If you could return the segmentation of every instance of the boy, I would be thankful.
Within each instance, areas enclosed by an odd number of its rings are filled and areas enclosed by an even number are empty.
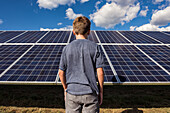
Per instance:
[[[85,16],[80,16],[75,19],[73,23],[73,33],[76,37],[76,39],[66,46],[63,49],[60,61],[59,70],[59,76],[64,89],[65,101],[66,113],[79,113],[83,112],[88,113],[99,113],[99,105],[101,105],[103,100],[103,85],[104,77],[103,73],[104,59],[99,46],[95,43],[91,41],[87,40],[87,37],[90,33],[90,27],[91,23],[88,18],[84,17]],[[98,90],[97,83],[96,84],[98,78],[99,88]],[[96,77],[96,73],[97,71],[97,75]]]

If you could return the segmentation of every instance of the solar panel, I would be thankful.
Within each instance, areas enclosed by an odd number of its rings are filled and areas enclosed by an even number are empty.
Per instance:
[[[170,35],[170,32],[163,32],[165,33]]]
[[[96,31],[96,32],[101,43],[131,43],[128,41],[122,36],[117,32],[115,31]]]
[[[146,53],[158,63],[162,66],[167,70],[170,72],[170,47],[165,46],[161,45],[139,45],[138,47],[144,51]]]
[[[8,42],[11,43],[34,43],[38,41],[46,32],[47,34],[47,31],[29,31],[20,36]]]
[[[70,43],[71,42],[76,39],[75,35],[73,33],[73,31],[70,39]]]
[[[105,67],[103,68],[104,74],[104,81],[105,83],[110,82],[114,83],[112,82],[118,82],[116,79],[116,78],[108,62],[108,60],[107,60],[105,55],[103,51],[102,50],[103,57],[104,55]]]
[[[4,46],[0,46],[0,74],[4,71],[16,60],[31,46],[27,45],[2,45]]]
[[[41,82],[55,82],[57,76],[59,63],[62,50],[64,46],[62,45],[36,45],[26,54],[14,65],[0,78],[0,81],[18,81]]]
[[[162,42],[166,44],[169,44],[170,42],[170,36],[160,32],[152,31],[141,31],[144,33]]]
[[[47,35],[40,40],[39,43],[67,43],[70,33],[70,31],[50,31]]]
[[[141,32],[135,31],[91,31],[90,35],[87,39],[99,44],[101,46],[105,61],[104,74],[104,83],[125,83],[129,84],[133,83],[137,83],[147,84],[151,83],[162,84],[160,83],[170,84],[170,43],[170,32],[161,32],[145,31]],[[59,79],[58,72],[58,68],[63,47],[67,45],[67,42],[71,42],[76,39],[72,32],[73,31],[25,31],[6,31],[4,32],[0,31],[0,84],[7,83],[5,84],[16,83],[23,83],[27,84],[34,83],[52,84],[61,83]]]
[[[104,47],[110,59],[112,64],[116,71],[121,82],[160,82],[162,81],[166,82],[169,80],[164,76],[169,76],[168,73],[167,73],[152,61],[147,57],[133,45],[104,45]]]
[[[98,43],[97,37],[96,36],[94,32],[95,31],[91,31],[90,34],[87,39],[96,43]],[[72,33],[70,40],[70,42],[71,42],[76,39],[75,35]]]
[[[159,43],[159,42],[154,40],[151,38],[150,38],[147,36],[137,31],[120,31],[121,35],[122,34],[132,42],[135,43]]]
[[[0,31],[0,35],[1,34],[6,31]]]
[[[24,32],[22,31],[7,31],[0,34],[0,43],[3,43],[13,38],[22,33]]]

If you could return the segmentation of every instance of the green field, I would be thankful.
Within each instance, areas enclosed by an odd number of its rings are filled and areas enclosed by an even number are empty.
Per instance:
[[[140,112],[138,113],[146,112],[148,113],[153,112],[162,113],[160,112],[168,113],[170,110],[170,86],[159,86],[155,85],[151,86],[150,85],[146,86],[142,85],[117,85],[111,86],[113,85],[106,86],[105,84],[104,89],[104,98],[103,103],[101,107],[101,112],[108,113],[116,112],[131,113]],[[30,86],[24,85],[0,85],[0,112],[9,112],[13,113],[18,112],[56,112],[60,113],[64,112],[63,90],[61,85],[55,86],[47,86],[43,85],[39,86],[29,85]]]

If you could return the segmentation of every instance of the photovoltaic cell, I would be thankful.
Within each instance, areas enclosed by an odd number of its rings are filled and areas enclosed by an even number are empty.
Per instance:
[[[165,33],[170,35],[170,32],[165,32]]]
[[[106,58],[106,57],[103,51],[102,50],[103,57],[104,55],[105,67],[103,68],[104,74],[104,81],[105,83],[110,82],[117,82],[116,78],[113,72],[114,71],[112,71],[107,59]]]
[[[55,82],[57,76],[59,63],[62,51],[62,50],[64,46],[60,45],[36,45],[19,60],[15,65],[10,68],[10,70],[5,73],[0,79],[2,81],[26,81],[33,82],[37,81],[44,82]]]
[[[30,46],[26,45],[2,45],[4,46],[0,46],[0,74],[4,71],[16,60],[28,49],[29,49]]]
[[[154,40],[151,38],[150,38],[147,36],[137,31],[120,31],[121,35],[122,34],[132,42],[135,43],[159,43],[159,42]]]
[[[95,31],[90,31],[90,34],[87,39],[96,43],[99,43],[94,32]],[[76,39],[75,35],[73,33],[73,31],[70,39],[70,43],[71,42]]]
[[[40,40],[39,43],[67,43],[70,33],[70,31],[50,31],[47,35]]]
[[[115,31],[96,31],[97,35],[98,35],[99,39],[101,42],[102,43],[131,43],[128,41],[118,33]]]
[[[47,34],[47,31],[29,31],[27,32],[22,35],[18,37],[13,40],[12,40],[7,43],[34,43],[38,41],[46,32]]]
[[[3,43],[9,40],[22,33],[24,32],[22,31],[7,31],[5,32],[0,34],[0,43]]]
[[[71,42],[76,39],[75,35],[73,33],[73,31],[70,39],[70,43]]]
[[[144,51],[148,55],[153,59],[167,70],[170,72],[170,47],[165,46],[161,45],[139,45],[138,47]]]
[[[113,66],[116,71],[121,82],[165,82],[170,81],[168,78],[165,77],[169,76],[168,74],[146,56],[134,46],[132,45],[104,45],[104,47],[110,59]]]
[[[154,31],[141,31],[144,33],[162,42],[166,44],[169,44],[170,42],[170,36],[160,32]]]

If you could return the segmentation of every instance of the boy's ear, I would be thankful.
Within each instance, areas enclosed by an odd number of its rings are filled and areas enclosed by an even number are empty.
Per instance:
[[[74,30],[73,29],[73,34],[76,35]]]
[[[90,30],[88,30],[87,35],[90,35]]]

